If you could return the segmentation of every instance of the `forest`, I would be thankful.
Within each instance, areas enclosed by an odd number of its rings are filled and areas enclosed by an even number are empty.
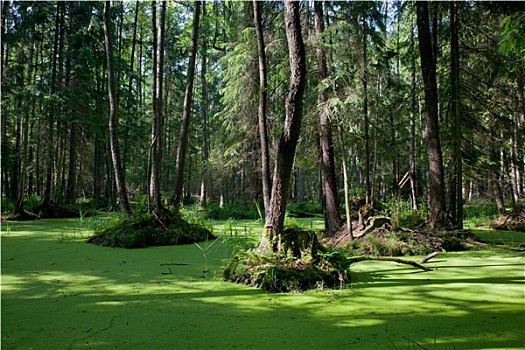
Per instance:
[[[126,206],[125,202],[141,200],[153,208],[190,203],[269,207],[274,167],[283,126],[291,74],[282,2],[258,2],[256,19],[252,2],[160,2],[154,6],[146,2],[56,2],[2,1],[2,198],[5,207],[19,214],[32,203],[66,205],[82,200],[96,202],[98,208]],[[299,102],[302,119],[286,197],[295,202],[311,201],[330,211],[349,206],[345,199],[359,197],[371,204],[399,198],[407,201],[414,210],[428,210],[431,221],[461,226],[462,203],[484,198],[496,204],[501,215],[506,206],[517,206],[523,195],[524,177],[524,18],[522,2],[434,2],[427,5],[398,1],[394,2],[326,2],[314,9],[313,2],[299,3],[300,28],[304,49],[304,91]],[[112,156],[120,159],[116,172]],[[327,223],[332,231],[339,223]],[[113,83],[108,91],[108,77]]]
[[[523,348],[523,277],[525,232],[525,2],[475,1],[108,1],[1,1],[1,196],[3,348],[197,348],[456,348]],[[266,328],[267,338],[253,337]],[[209,328],[208,341],[200,327]],[[310,337],[320,331],[327,337]]]

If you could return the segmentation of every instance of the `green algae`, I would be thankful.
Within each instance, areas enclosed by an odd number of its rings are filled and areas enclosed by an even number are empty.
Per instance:
[[[441,254],[428,263],[434,271],[422,273],[407,266],[375,261],[363,262],[353,265],[352,282],[342,289],[328,290],[321,288],[300,294],[269,294],[257,289],[221,281],[221,259],[227,255],[226,245],[216,244],[207,257],[207,274],[203,273],[204,258],[196,245],[154,247],[132,250],[96,246],[83,242],[90,233],[73,220],[42,220],[35,222],[17,222],[2,226],[2,349],[75,349],[80,348],[115,349],[223,349],[227,348],[280,349],[413,349],[422,346],[429,349],[521,349],[525,347],[525,284],[524,255],[519,252],[483,249]]]

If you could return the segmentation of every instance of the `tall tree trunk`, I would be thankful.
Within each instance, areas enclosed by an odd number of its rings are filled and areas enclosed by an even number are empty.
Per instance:
[[[58,115],[58,104],[52,101],[49,110],[48,118],[46,150],[45,175],[45,180],[43,202],[43,208],[48,208],[51,197],[52,177],[53,173],[54,159],[53,161],[54,153],[53,146],[55,137],[54,132],[55,117]],[[59,50],[61,50],[60,41],[60,29],[63,25],[63,5],[57,2],[54,40],[51,79],[51,94],[56,95],[58,84],[57,74],[58,76],[58,64]]]
[[[429,26],[428,1],[416,1],[417,13],[418,37],[419,41],[422,74],[424,85],[426,120],[427,151],[429,164],[428,175],[428,195],[430,212],[429,223],[432,228],[438,228],[444,226],[445,222],[445,196],[442,154],[439,132],[438,115],[438,103],[436,73],[436,61],[433,53],[432,42],[432,38]]]
[[[416,160],[416,150],[415,146],[416,132],[416,110],[418,107],[416,97],[416,59],[414,54],[411,59],[411,98],[410,119],[409,126],[410,130],[409,159],[410,175],[411,197],[412,208],[414,211],[418,211],[417,194],[417,183]],[[413,18],[411,21],[411,32],[410,43],[411,51],[413,51],[415,47],[414,42],[414,30]]]
[[[259,94],[258,117],[258,123],[261,147],[261,160],[263,200],[265,212],[265,219],[267,219],[270,211],[271,187],[271,183],[270,164],[267,129],[266,118],[267,86],[267,69],[265,49],[264,35],[262,27],[262,22],[260,10],[260,2],[256,0],[253,0],[254,22],[257,37],[259,70]]]
[[[1,155],[2,159],[1,174],[1,186],[0,191],[6,194],[7,197],[11,197],[11,194],[9,168],[12,168],[10,160],[10,145],[7,139],[7,106],[3,102],[0,108],[2,117],[0,118],[1,126]],[[8,66],[8,53],[9,51],[7,43],[3,42],[0,45],[0,57],[1,81],[5,81],[5,77]],[[10,2],[8,1],[2,2],[1,37],[5,37],[6,29],[9,24]],[[7,93],[6,89],[2,89],[2,100],[5,100]]]
[[[316,53],[317,58],[318,92],[317,100],[320,113],[320,138],[321,160],[321,172],[322,194],[324,213],[325,231],[327,235],[332,236],[341,228],[342,222],[340,211],[337,184],[335,170],[334,148],[332,137],[332,128],[330,120],[328,116],[326,104],[327,98],[326,93],[323,88],[323,81],[327,75],[327,71],[324,51],[321,45],[321,38],[324,31],[323,10],[323,1],[316,1],[314,6],[315,16],[315,30],[317,42]]]
[[[364,131],[365,153],[365,198],[366,204],[371,204],[372,200],[371,198],[372,194],[372,187],[370,179],[370,139],[369,130],[368,95],[368,69],[367,46],[367,25],[366,18],[363,18],[363,28],[362,26],[363,36],[362,48],[363,50],[363,74],[362,78],[363,90],[364,97],[363,98]]]
[[[125,175],[122,169],[118,139],[118,124],[116,98],[115,92],[116,86],[114,71],[114,66],[111,18],[111,1],[105,1],[104,12],[104,35],[106,52],[108,85],[109,110],[109,123],[108,121],[109,132],[110,150],[114,173],[114,178],[119,198],[120,207],[125,216],[130,217],[132,213],[129,203],[126,188]]]
[[[140,2],[136,0],[135,7],[135,13],[133,25],[133,31],[131,51],[130,60],[130,67],[133,72],[135,70],[134,65],[136,52],[137,34],[138,21],[139,7]],[[122,161],[123,172],[126,173],[128,157],[129,148],[129,134],[130,124],[131,118],[126,118],[123,136],[124,148],[123,152]],[[130,116],[135,114],[131,110],[136,111],[136,109],[133,109],[133,103],[136,102],[133,92],[133,88],[134,74],[130,74],[128,84],[128,93],[126,106],[127,112]]]
[[[156,43],[154,46],[154,73],[153,78],[154,82],[152,91],[153,95],[152,101],[153,101],[152,122],[150,152],[151,171],[150,186],[150,197],[152,198],[154,210],[159,210],[162,208],[160,188],[160,176],[162,160],[163,134],[163,69],[164,47],[164,30],[165,24],[166,2],[161,0],[160,5],[160,17],[158,23],[155,23],[156,19],[153,15],[154,33],[154,39]],[[154,2],[153,7],[157,6]],[[155,8],[153,12],[155,15]]]
[[[202,40],[202,48],[201,79],[201,90],[202,112],[202,137],[201,160],[202,160],[200,201],[202,206],[206,205],[209,196],[208,189],[209,184],[208,165],[210,150],[209,119],[208,114],[209,110],[208,91],[208,85],[206,77],[207,69],[208,34],[207,31],[203,31]],[[202,13],[203,23],[206,23],[205,19],[206,17],[206,3],[203,1],[202,8]],[[209,29],[208,25],[205,29]]]
[[[29,30],[29,43],[27,51],[27,73],[26,80],[23,86],[23,94],[22,113],[20,127],[20,147],[18,148],[19,152],[19,175],[16,200],[15,205],[12,214],[25,216],[23,205],[26,187],[28,154],[29,120],[31,97],[31,93],[29,87],[33,82],[33,62],[34,44],[33,40],[34,24]]]
[[[306,62],[304,45],[301,35],[299,8],[299,2],[285,0],[284,19],[289,52],[290,72],[289,88],[285,103],[285,118],[283,132],[279,142],[273,178],[270,211],[261,240],[257,250],[262,253],[276,252],[281,253],[293,244],[293,238],[283,235],[283,226],[290,182],[291,173],[297,144],[301,130],[303,98],[306,80]]]
[[[173,199],[175,206],[179,206],[182,201],[183,193],[184,171],[188,146],[192,99],[193,91],[194,76],[198,34],[201,1],[194,2],[193,21],[189,49],[190,56],[188,65],[187,80],[183,105],[182,125],[180,131],[176,160],[176,170],[173,197]]]
[[[451,50],[451,74],[450,78],[451,90],[451,114],[453,135],[452,156],[453,170],[451,175],[452,177],[450,192],[450,211],[452,215],[452,222],[457,228],[462,229],[463,225],[462,175],[462,149],[461,145],[462,137],[462,127],[460,107],[459,88],[459,54],[458,31],[458,23],[457,12],[458,2],[452,1],[450,5]]]

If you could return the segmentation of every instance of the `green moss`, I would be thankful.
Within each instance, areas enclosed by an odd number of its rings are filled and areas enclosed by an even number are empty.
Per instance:
[[[140,248],[151,246],[175,245],[192,243],[215,238],[207,228],[197,224],[191,224],[181,218],[179,214],[168,212],[163,212],[161,216],[152,214],[147,214],[137,215],[129,219],[122,219],[116,223],[96,233],[87,242],[105,246],[128,248]]]

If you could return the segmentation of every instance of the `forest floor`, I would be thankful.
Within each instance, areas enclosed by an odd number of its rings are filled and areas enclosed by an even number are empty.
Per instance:
[[[525,258],[522,252],[494,248],[480,247],[458,252],[442,253],[428,263],[433,271],[423,272],[408,266],[379,261],[367,261],[352,265],[352,282],[336,289],[318,289],[298,294],[269,294],[254,288],[221,281],[221,263],[231,255],[232,244],[255,238],[261,227],[259,223],[247,221],[213,222],[213,232],[219,239],[198,244],[130,249],[102,247],[85,243],[93,224],[77,219],[52,219],[39,221],[2,223],[2,292],[2,316],[1,349],[70,349],[85,348],[110,349],[238,348],[271,349],[416,349],[525,349]],[[503,245],[519,245],[525,243],[524,233],[478,229],[473,232],[486,241]],[[102,216],[91,220],[108,220]],[[312,229],[318,223],[311,221]]]

